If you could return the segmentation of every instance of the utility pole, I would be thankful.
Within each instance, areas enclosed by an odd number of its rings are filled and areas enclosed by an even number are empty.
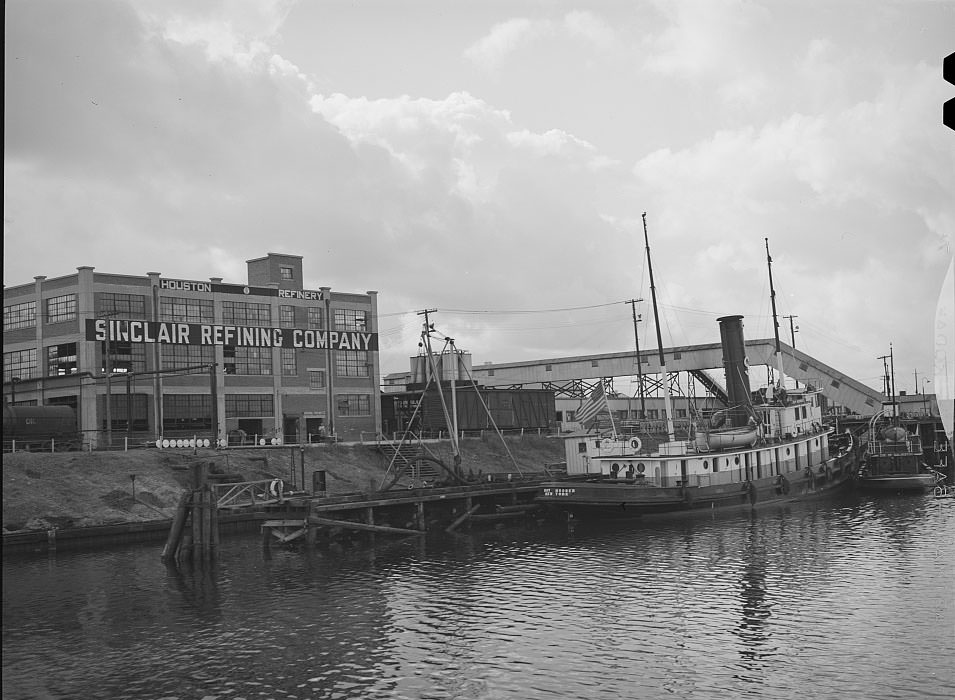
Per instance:
[[[107,330],[105,342],[105,354],[104,363],[106,378],[105,411],[106,421],[106,450],[111,449],[112,441],[111,374],[112,374],[111,349],[112,321],[110,320],[113,314],[104,314],[107,319]]]
[[[796,315],[789,315],[783,317],[789,320],[791,335],[791,346],[795,351],[795,332],[798,332],[798,327],[794,325],[794,319],[799,317]],[[798,380],[795,380],[795,387],[798,388],[799,387]]]
[[[642,299],[630,299],[627,303],[631,304],[633,320],[638,376],[639,395],[641,406],[641,419],[646,419],[645,395],[642,368],[642,359],[640,354],[640,350],[637,323],[643,319],[636,315],[635,304],[644,300]]]

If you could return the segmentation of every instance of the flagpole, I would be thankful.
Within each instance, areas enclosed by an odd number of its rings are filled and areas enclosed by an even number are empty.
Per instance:
[[[605,389],[602,393],[606,409],[610,418],[612,430],[612,435],[614,440],[618,439],[617,438],[617,433],[611,409],[610,410],[609,398]]]

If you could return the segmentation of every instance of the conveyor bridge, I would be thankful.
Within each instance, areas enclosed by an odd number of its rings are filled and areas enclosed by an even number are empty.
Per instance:
[[[473,378],[479,385],[502,388],[550,388],[563,395],[583,397],[602,379],[617,377],[632,377],[638,375],[636,352],[622,352],[507,363],[480,365],[472,368]],[[801,351],[781,342],[783,366],[787,376],[803,383],[810,381],[818,386],[831,404],[841,406],[853,413],[870,416],[882,408],[883,394]],[[718,343],[664,348],[667,373],[689,372],[719,398],[723,388],[705,371],[723,368],[722,346]],[[775,365],[774,355],[775,339],[746,340],[747,355],[750,365]],[[661,370],[657,350],[640,352],[643,375],[659,375]]]

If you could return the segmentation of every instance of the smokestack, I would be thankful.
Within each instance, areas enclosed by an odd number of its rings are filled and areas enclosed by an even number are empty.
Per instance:
[[[719,318],[721,341],[728,397],[731,408],[728,412],[731,427],[741,427],[747,424],[750,413],[743,407],[749,404],[751,399],[742,323],[743,315],[733,315]]]

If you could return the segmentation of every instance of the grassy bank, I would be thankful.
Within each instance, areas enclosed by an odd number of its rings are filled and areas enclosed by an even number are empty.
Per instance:
[[[213,470],[247,481],[276,478],[302,487],[302,454],[296,447],[220,450],[172,450],[146,449],[123,452],[65,453],[50,454],[22,453],[3,455],[3,531],[85,527],[172,518],[180,496],[189,484],[190,465],[198,461],[211,462]],[[304,485],[310,489],[314,470],[326,472],[326,487],[329,495],[376,492],[387,474],[389,459],[369,445],[326,445],[307,448],[304,452]],[[461,442],[462,470],[476,478],[489,474],[542,471],[545,464],[564,461],[563,440],[536,437],[508,438],[505,445],[499,438],[468,439]],[[429,452],[450,465],[450,449],[447,443],[427,444]]]

